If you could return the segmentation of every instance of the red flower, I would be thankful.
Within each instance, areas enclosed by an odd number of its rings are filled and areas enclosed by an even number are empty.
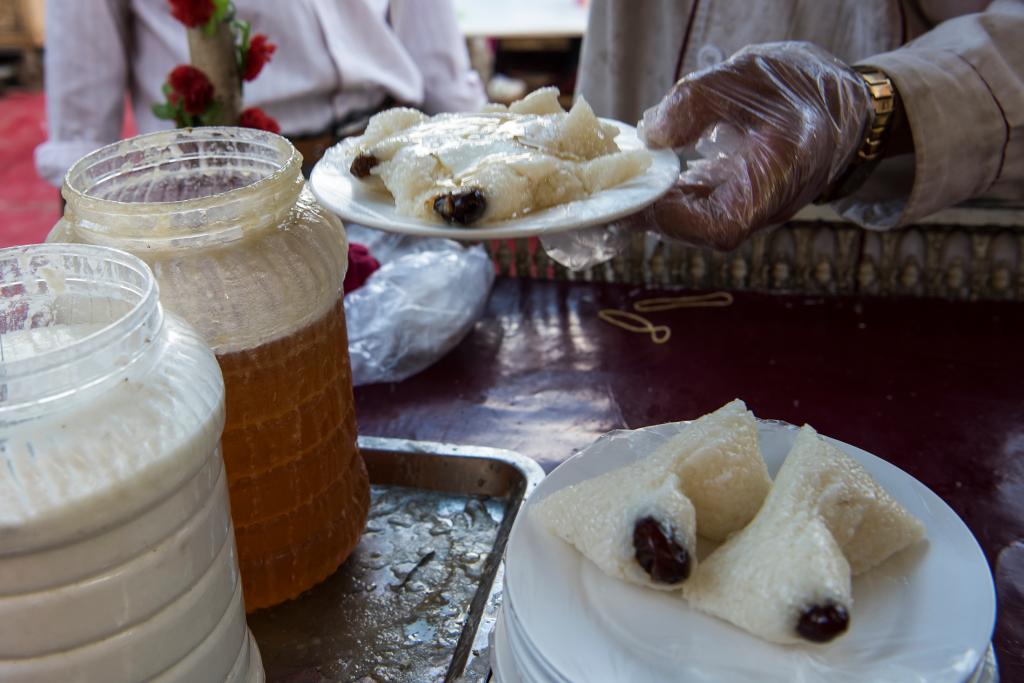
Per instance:
[[[277,121],[268,115],[260,108],[252,107],[242,111],[239,118],[239,126],[257,129],[279,134],[280,132],[280,127]]]
[[[374,271],[379,268],[379,263],[364,245],[356,243],[349,243],[348,260],[348,267],[343,284],[343,290],[345,294],[360,288]]]
[[[191,28],[195,28],[207,24],[214,13],[215,9],[213,0],[168,0],[171,10],[172,15],[186,26]]]
[[[270,60],[276,49],[276,45],[269,42],[266,35],[262,34],[256,34],[252,38],[245,56],[243,75],[244,80],[251,81],[257,77],[263,68]]]
[[[173,104],[181,102],[185,112],[192,115],[199,115],[205,112],[207,108],[213,101],[214,91],[213,85],[202,71],[190,65],[179,65],[172,70],[168,77],[167,82],[171,90],[167,99]]]

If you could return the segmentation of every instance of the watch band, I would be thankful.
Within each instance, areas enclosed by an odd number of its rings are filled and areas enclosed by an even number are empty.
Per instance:
[[[891,79],[879,69],[867,66],[854,66],[853,68],[864,81],[869,92],[872,109],[872,117],[861,143],[846,169],[828,186],[815,203],[825,203],[851,193],[861,185],[882,156],[887,135],[895,112],[896,100],[896,91]]]
[[[854,68],[861,76],[867,85],[870,93],[874,116],[863,142],[856,155],[858,161],[871,161],[877,159],[881,154],[883,143],[895,110],[895,89],[890,78],[882,72],[872,67],[855,66]]]

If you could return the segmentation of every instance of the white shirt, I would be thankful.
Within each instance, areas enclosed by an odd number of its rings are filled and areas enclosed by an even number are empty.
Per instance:
[[[349,112],[375,106],[388,94],[402,102],[421,106],[428,112],[474,110],[486,102],[480,80],[470,68],[466,47],[449,0],[234,0],[240,18],[251,22],[253,31],[265,33],[278,50],[256,80],[244,84],[244,107],[259,106],[280,123],[283,134],[296,135],[322,132]],[[140,133],[169,128],[173,123],[155,118],[150,106],[165,99],[160,88],[175,65],[188,62],[186,28],[171,16],[167,0],[46,0],[46,95],[49,139],[36,149],[36,166],[41,177],[58,187],[69,167],[80,157],[120,138],[125,93],[130,94],[135,120]]]

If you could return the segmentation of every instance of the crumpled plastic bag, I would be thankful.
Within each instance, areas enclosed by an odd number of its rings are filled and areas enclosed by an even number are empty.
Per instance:
[[[628,229],[616,222],[592,227],[540,236],[540,244],[551,259],[572,271],[579,271],[605,262],[625,251],[629,243]]]
[[[356,386],[376,383],[401,381],[424,370],[444,356],[466,336],[483,313],[495,277],[493,264],[481,245],[467,248],[451,240],[408,237],[346,224],[349,240],[366,246],[381,265],[360,288],[349,293],[344,299],[353,382]]]

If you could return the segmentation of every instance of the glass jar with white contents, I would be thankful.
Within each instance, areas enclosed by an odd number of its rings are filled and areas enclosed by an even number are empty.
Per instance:
[[[259,652],[246,627],[219,439],[224,422],[224,387],[216,359],[197,334],[181,320],[162,311],[153,274],[142,261],[126,253],[96,246],[54,244],[0,250],[0,679],[6,682],[75,681],[132,682],[263,681]]]

